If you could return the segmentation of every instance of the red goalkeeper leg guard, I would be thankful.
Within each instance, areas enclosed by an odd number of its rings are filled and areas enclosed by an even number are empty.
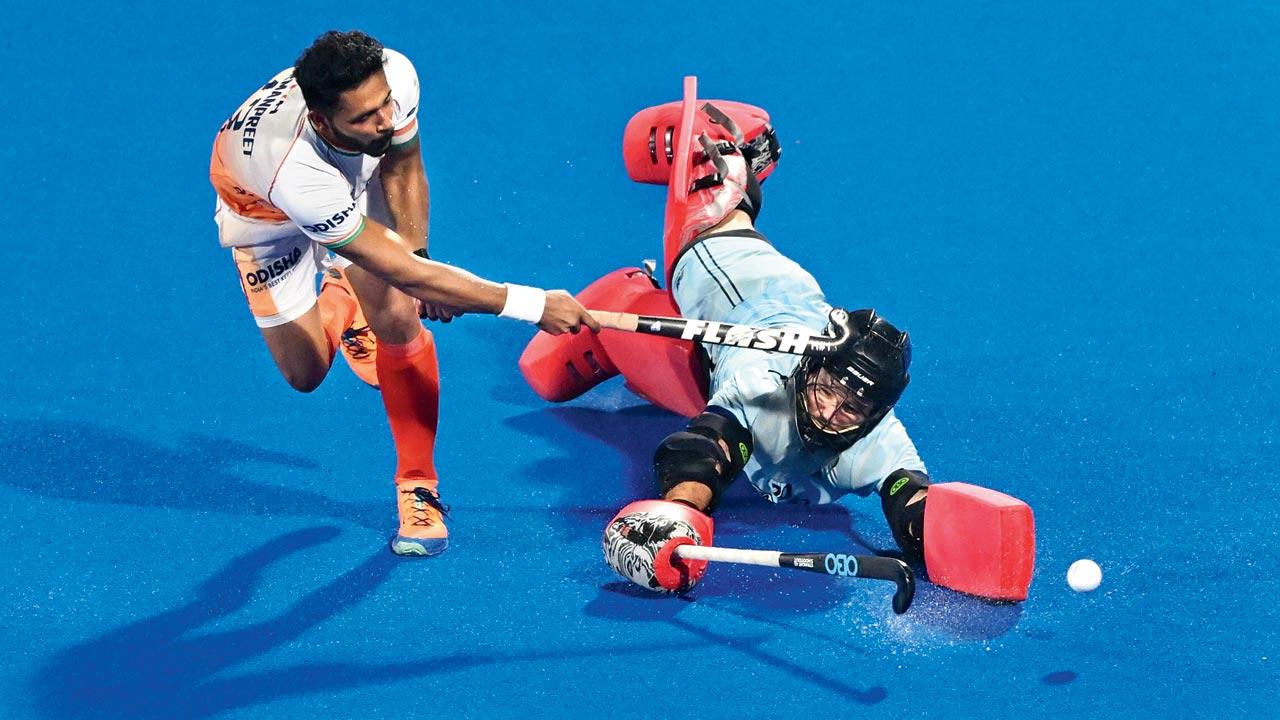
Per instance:
[[[610,358],[596,333],[586,332],[553,336],[539,331],[526,347],[519,361],[520,371],[530,386],[540,397],[553,402],[563,402],[577,397],[591,388],[618,374],[618,369]],[[625,311],[634,298],[654,289],[653,281],[646,271],[640,268],[622,268],[601,277],[575,296],[582,305],[590,309],[619,312]]]
[[[683,101],[676,101],[644,109],[632,117],[624,130],[623,145],[623,160],[629,177],[636,182],[663,185],[669,184],[676,151],[676,134],[681,122]],[[767,112],[761,108],[740,102],[721,100],[701,101],[694,99],[700,110],[695,118],[694,134],[709,133],[719,135],[727,132],[750,160],[758,180],[763,181],[773,170],[781,152]]]
[[[640,397],[668,411],[690,418],[703,412],[709,398],[707,373],[698,346],[692,341],[605,329],[598,334],[599,340],[613,363],[624,378],[628,389]],[[648,291],[633,298],[623,311],[640,315],[678,317],[680,313],[668,292],[651,287]]]
[[[690,418],[702,412],[707,400],[707,378],[694,342],[613,330],[603,330],[599,333],[564,334],[556,336],[538,332],[522,353],[519,364],[522,375],[538,395],[550,401],[562,402],[576,397],[621,372],[630,391],[658,406]],[[640,268],[623,268],[600,278],[575,296],[583,305],[591,309],[661,316],[679,316],[669,293],[656,287],[648,273]]]
[[[714,226],[736,208],[746,209],[754,218],[759,209],[759,182],[770,174],[782,152],[765,111],[757,107],[732,101],[698,101],[696,77],[685,77],[682,101],[644,109],[633,117],[624,131],[623,146],[624,163],[632,180],[669,185],[664,224],[664,276],[669,283],[675,257],[686,244],[704,230]]]

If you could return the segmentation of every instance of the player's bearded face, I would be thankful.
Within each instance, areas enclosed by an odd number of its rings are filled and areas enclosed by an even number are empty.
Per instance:
[[[338,109],[329,120],[330,131],[343,148],[376,157],[382,156],[389,148],[393,137],[393,103],[389,86],[383,72],[379,71],[355,88],[344,92]]]
[[[824,432],[839,433],[857,429],[868,420],[873,410],[872,405],[863,398],[858,397],[852,389],[842,384],[824,368],[810,376],[804,388],[804,398],[805,406],[815,426]]]
[[[380,157],[389,149],[393,134],[393,130],[389,129],[382,133],[375,135],[371,138],[345,134],[335,125],[332,129],[335,136],[345,148],[356,151],[375,157]]]

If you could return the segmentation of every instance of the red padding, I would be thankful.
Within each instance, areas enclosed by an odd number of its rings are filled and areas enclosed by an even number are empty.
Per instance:
[[[1031,508],[1025,502],[1000,492],[964,483],[953,482],[931,485],[928,490],[924,532],[924,556],[929,578],[936,584],[958,591],[995,600],[1018,601],[1026,599],[1034,568],[1035,544],[1034,518]]]
[[[693,130],[696,112],[697,96],[697,81],[695,76],[686,76],[683,81],[683,93],[680,114],[680,123],[676,131],[673,148],[674,156],[664,212],[663,257],[664,276],[667,287],[671,287],[675,261],[681,248],[681,232],[687,212],[692,158]]]
[[[691,537],[674,537],[666,542],[657,553],[654,560],[654,575],[660,585],[667,590],[675,592],[685,591],[698,583],[705,572],[707,561],[686,560],[674,554],[679,546],[697,544]]]
[[[521,373],[534,391],[545,400],[561,402],[575,398],[600,383],[617,375],[619,371],[601,343],[599,335],[586,331],[555,336],[539,331],[526,347],[519,361]],[[656,289],[648,274],[642,268],[623,268],[610,273],[595,281],[576,296],[586,308],[606,311],[625,311],[636,298]]]
[[[646,108],[636,113],[625,126],[622,143],[624,164],[629,177],[635,182],[667,185],[671,172],[671,158],[675,150],[675,134],[680,122],[682,101],[677,101]]]
[[[640,397],[666,410],[688,417],[696,416],[704,410],[708,399],[707,376],[695,344],[691,341],[612,330],[604,330],[599,333],[599,339],[609,357],[625,379],[627,388]],[[668,292],[652,287],[647,292],[634,295],[624,311],[635,314],[661,316],[680,316]]]
[[[711,517],[686,505],[662,500],[645,500],[631,503],[617,514],[621,516],[631,513],[647,513],[685,523],[693,530],[697,537],[678,535],[667,540],[655,554],[653,564],[654,576],[662,587],[672,592],[684,592],[696,585],[704,575],[708,564],[706,560],[686,560],[675,554],[675,550],[683,544],[711,546],[714,540],[714,523]]]
[[[635,114],[625,126],[623,138],[623,159],[628,176],[635,182],[667,185],[671,177],[676,145],[676,135],[682,120],[683,101],[675,101],[642,110]],[[730,117],[738,127],[747,143],[751,141],[769,129],[770,116],[761,108],[741,102],[722,100],[697,101],[699,111],[703,104],[710,103]],[[721,127],[714,124],[706,113],[699,112],[694,119],[693,135],[706,133],[714,139],[728,139],[728,133]],[[776,166],[771,162],[757,177],[763,181]]]

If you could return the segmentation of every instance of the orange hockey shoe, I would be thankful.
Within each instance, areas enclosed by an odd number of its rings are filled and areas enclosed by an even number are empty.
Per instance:
[[[448,546],[448,531],[444,521],[448,516],[449,508],[441,503],[439,493],[417,481],[407,480],[397,484],[397,502],[400,524],[397,534],[389,540],[392,553],[403,556],[433,556],[444,552]]]
[[[341,352],[349,366],[358,378],[375,389],[379,388],[376,370],[376,338],[369,326],[354,292],[342,270],[335,267],[330,267],[325,270],[320,292],[346,292],[355,303],[355,315],[351,324],[341,335]]]

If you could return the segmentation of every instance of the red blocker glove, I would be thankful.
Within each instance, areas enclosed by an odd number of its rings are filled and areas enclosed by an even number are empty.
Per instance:
[[[1000,492],[964,483],[954,482],[931,485],[928,489],[927,506],[924,516],[924,561],[931,581],[944,587],[990,599],[1005,601],[1021,601],[1026,599],[1034,570],[1035,542],[1034,517],[1031,509],[1025,502]]]
[[[611,520],[604,530],[602,548],[606,562],[621,576],[649,590],[665,593],[682,593],[691,589],[699,582],[706,570],[707,561],[686,561],[675,555],[675,549],[683,544],[712,545],[713,521],[709,516],[685,504],[660,500],[641,500],[627,505]]]

